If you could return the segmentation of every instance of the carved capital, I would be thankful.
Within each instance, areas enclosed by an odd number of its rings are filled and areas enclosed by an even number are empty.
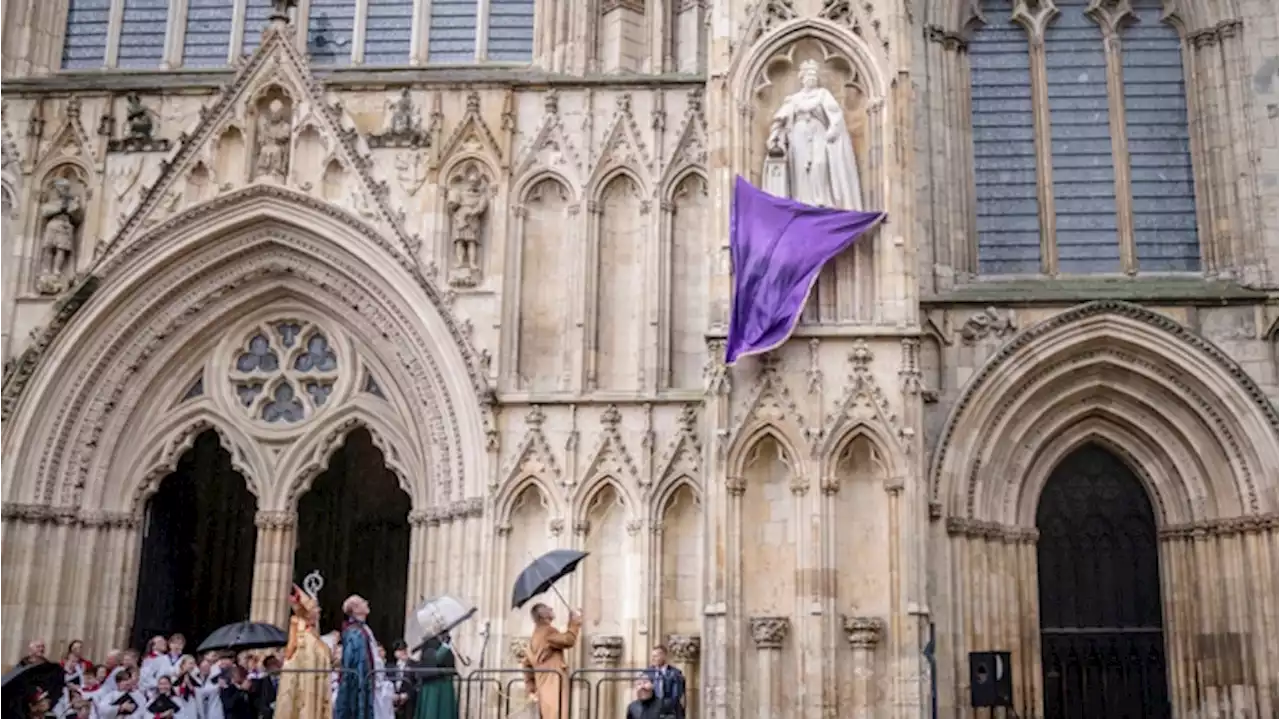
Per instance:
[[[842,627],[851,646],[857,649],[873,650],[879,643],[883,633],[883,622],[878,617],[867,617],[845,616],[842,619]]]
[[[1014,333],[1017,328],[1014,314],[1010,311],[1001,311],[994,307],[987,307],[983,311],[968,318],[958,332],[964,344],[971,345],[989,337],[1002,338]]]
[[[789,632],[790,618],[765,616],[763,617],[751,617],[749,621],[751,636],[756,645],[757,649],[763,650],[772,649],[780,649]]]
[[[665,645],[670,657],[674,662],[688,666],[696,665],[700,659],[701,643],[701,637],[697,635],[673,634],[667,637]]]
[[[740,497],[745,493],[746,485],[745,478],[738,476],[726,477],[725,487],[730,496]]]
[[[593,662],[599,666],[610,667],[615,667],[622,658],[624,641],[623,636],[605,635],[603,636],[592,636],[589,640]]]
[[[554,518],[548,521],[548,529],[551,535],[558,536],[563,533],[565,526],[565,520],[562,518]]]
[[[289,511],[280,511],[258,511],[254,518],[255,526],[260,529],[289,529],[295,527],[297,522],[297,517],[296,513]]]

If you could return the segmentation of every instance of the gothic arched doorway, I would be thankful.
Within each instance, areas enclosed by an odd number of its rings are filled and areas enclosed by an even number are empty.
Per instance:
[[[406,609],[410,535],[408,516],[411,504],[409,496],[400,488],[396,475],[385,466],[382,453],[374,445],[368,430],[358,429],[348,435],[342,447],[331,456],[328,467],[298,501],[299,528],[293,580],[300,585],[304,576],[317,569],[325,578],[320,600],[323,615],[321,631],[340,629],[343,619],[341,604],[347,596],[357,593],[369,600],[372,611],[368,622],[380,642],[390,650],[391,643],[403,636]]]
[[[1040,534],[1037,547],[1045,719],[1163,719],[1170,716],[1165,663],[1157,533],[1154,514],[1145,490],[1130,468],[1108,450],[1088,444],[1072,453],[1054,470],[1039,501],[1036,521]]]
[[[194,649],[202,639],[220,625],[249,619],[256,542],[255,499],[242,477],[232,466],[230,454],[221,446],[217,433],[209,429],[198,436],[192,447],[181,458],[175,471],[162,480],[157,491],[146,504],[135,608],[130,639],[131,646],[142,649],[149,637],[180,632],[187,638],[189,649]]]

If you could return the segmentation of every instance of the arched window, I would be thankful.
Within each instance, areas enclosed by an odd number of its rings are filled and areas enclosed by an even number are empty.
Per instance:
[[[1160,0],[1134,0],[1119,11],[1107,4],[1091,9],[1089,0],[1058,0],[1054,13],[1044,4],[1018,5],[1007,0],[981,0],[969,43],[978,273],[989,275],[1068,275],[1199,271],[1200,259],[1180,36],[1164,19]]]
[[[527,63],[532,61],[536,0],[311,0],[292,9],[294,25],[305,41],[306,51],[316,65],[418,65],[434,63]],[[272,0],[68,0],[61,68],[70,71],[126,68],[229,67],[238,56],[254,53],[272,14]]]

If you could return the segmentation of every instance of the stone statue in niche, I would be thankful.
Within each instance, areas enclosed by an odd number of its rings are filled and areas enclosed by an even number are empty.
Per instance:
[[[763,189],[771,193],[811,205],[853,210],[863,210],[859,176],[852,141],[842,108],[832,93],[819,84],[819,64],[813,60],[806,60],[799,68],[801,88],[785,98],[773,117],[767,142]]]
[[[390,123],[384,133],[371,135],[368,139],[371,148],[423,148],[429,146],[430,142],[428,133],[422,130],[420,121],[409,88],[404,88],[399,95],[386,106],[390,112]]]
[[[292,131],[289,109],[281,98],[274,98],[267,105],[258,122],[257,150],[254,177],[265,177],[283,182],[287,175],[289,156],[289,147]]]
[[[37,284],[37,290],[43,294],[56,294],[66,289],[74,250],[77,231],[83,221],[83,207],[73,180],[65,177],[58,177],[52,182],[40,211],[44,223],[41,248],[41,269]]]
[[[127,97],[127,139],[134,142],[145,143],[151,141],[153,129],[153,121],[148,110],[143,106],[138,93],[130,93]]]
[[[125,132],[122,139],[108,141],[108,151],[132,153],[141,152],[167,152],[170,148],[170,140],[154,136],[156,122],[152,113],[143,103],[138,93],[132,92],[126,96],[126,113]],[[107,134],[111,134],[111,129],[114,125],[114,118],[108,114],[101,118]]]
[[[454,260],[449,282],[456,286],[473,286],[478,283],[480,276],[478,252],[483,232],[483,227],[489,206],[489,185],[485,176],[475,165],[469,165],[449,190],[447,206],[451,216],[451,237],[454,249]]]

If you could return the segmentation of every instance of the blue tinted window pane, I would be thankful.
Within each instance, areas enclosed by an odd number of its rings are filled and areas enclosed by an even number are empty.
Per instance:
[[[1050,24],[1045,37],[1046,68],[1051,129],[1051,148],[1058,270],[1069,275],[1120,271],[1120,257],[1115,198],[1115,175],[1111,136],[1105,54],[1100,27],[1084,14],[1089,0],[1059,0],[1060,15]]]
[[[246,16],[242,46],[242,51],[244,55],[252,54],[260,45],[263,30],[268,26],[272,10],[271,0],[248,0],[246,7]]]
[[[1163,10],[1159,0],[1133,0],[1136,21],[1125,26],[1121,35],[1125,114],[1132,187],[1135,247],[1139,271],[1197,271],[1200,267],[1200,257],[1180,38],[1174,28],[1160,21]]]
[[[989,23],[973,33],[969,48],[971,75],[971,103],[974,149],[979,272],[983,274],[1034,274],[1040,271],[1040,235],[1031,86],[1029,46],[1025,30],[1011,22],[1007,3],[996,0],[985,0],[983,9]]]
[[[188,0],[188,5],[183,53],[183,65],[189,67],[199,67],[222,66],[227,64],[231,36],[233,5],[227,0]]]
[[[168,10],[168,0],[126,0],[123,9],[117,63],[119,67],[158,67],[163,59]]]
[[[65,69],[99,69],[104,67],[110,7],[110,0],[70,0],[68,8],[67,22],[61,67]]]
[[[315,64],[348,64],[351,58],[355,5],[354,0],[312,0],[308,28],[308,52]]]
[[[475,62],[477,31],[477,0],[432,0],[428,43],[428,61],[446,63],[468,63]]]
[[[413,13],[413,0],[369,0],[366,19],[367,25],[365,40],[365,62],[369,64],[408,64],[409,58]]]
[[[531,62],[533,52],[534,0],[490,0],[487,39],[487,59],[496,61],[513,62]]]

